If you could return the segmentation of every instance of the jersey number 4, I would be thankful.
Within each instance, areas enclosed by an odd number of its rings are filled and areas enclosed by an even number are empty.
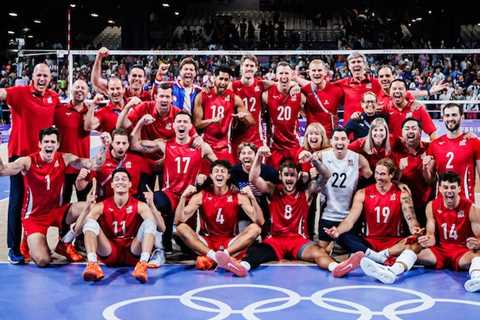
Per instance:
[[[217,213],[215,221],[219,224],[224,224],[224,215],[222,213],[222,208],[219,208],[217,211]]]

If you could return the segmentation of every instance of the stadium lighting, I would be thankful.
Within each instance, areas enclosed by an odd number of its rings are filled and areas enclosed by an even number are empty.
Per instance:
[[[177,17],[180,13],[178,11],[175,11],[174,13]]]
[[[32,21],[37,24],[41,24],[42,23],[41,20],[36,19]]]
[[[162,6],[165,7],[169,7],[171,6],[167,3],[162,3]]]
[[[373,16],[371,17],[375,17],[375,13],[373,11],[371,15]]]
[[[24,32],[27,32],[31,30],[27,27],[26,27],[22,29]]]
[[[76,4],[72,3],[70,5],[71,8],[75,8],[76,6]]]
[[[35,36],[31,35],[26,36],[31,39],[34,38],[34,37]]]
[[[111,20],[106,21],[110,24],[115,24],[115,21],[110,19]]]
[[[96,13],[91,13],[90,16],[96,18],[98,18],[100,16]]]
[[[9,34],[13,35],[15,32],[10,30],[9,29],[8,34]]]
[[[409,23],[408,26],[411,27],[411,23]]]
[[[429,9],[428,14],[432,14],[432,10],[430,10]]]
[[[421,21],[424,19],[421,17],[419,17],[415,20],[417,21]]]
[[[9,16],[16,17],[19,15],[15,12],[9,12]]]

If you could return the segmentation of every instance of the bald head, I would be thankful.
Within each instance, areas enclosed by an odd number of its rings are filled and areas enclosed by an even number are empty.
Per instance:
[[[87,83],[83,80],[82,79],[78,79],[73,83],[72,88],[72,98],[75,104],[78,104],[83,103],[86,98],[88,94],[88,87]]]
[[[34,89],[40,93],[43,94],[46,90],[51,80],[51,73],[49,68],[48,65],[44,64],[45,63],[40,63],[35,66],[33,72],[32,78],[33,84]]]

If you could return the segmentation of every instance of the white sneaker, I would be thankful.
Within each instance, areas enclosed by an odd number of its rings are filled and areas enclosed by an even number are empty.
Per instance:
[[[396,275],[387,267],[379,264],[368,258],[365,257],[361,259],[360,265],[364,273],[368,276],[376,279],[386,284],[390,284],[394,283],[396,279]]]
[[[166,262],[165,254],[163,249],[155,249],[152,254],[148,263],[148,267],[151,268],[158,268]]]
[[[469,292],[475,292],[480,291],[480,277],[474,277],[476,278],[472,278],[466,281],[464,285],[465,290]]]

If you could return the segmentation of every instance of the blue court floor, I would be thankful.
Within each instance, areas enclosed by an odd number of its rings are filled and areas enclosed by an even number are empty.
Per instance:
[[[19,266],[0,264],[0,319],[185,319],[362,319],[480,319],[480,294],[466,293],[463,288],[467,273],[426,270],[419,268],[400,278],[396,285],[384,285],[364,276],[359,268],[344,279],[335,279],[329,273],[314,266],[293,266],[277,265],[261,267],[245,278],[238,278],[222,271],[196,271],[192,266],[178,265],[166,265],[157,270],[150,270],[150,277],[146,285],[139,284],[130,274],[131,268],[104,268],[106,279],[97,283],[85,283],[81,276],[84,265],[55,266],[45,269],[39,269],[33,265]]]

